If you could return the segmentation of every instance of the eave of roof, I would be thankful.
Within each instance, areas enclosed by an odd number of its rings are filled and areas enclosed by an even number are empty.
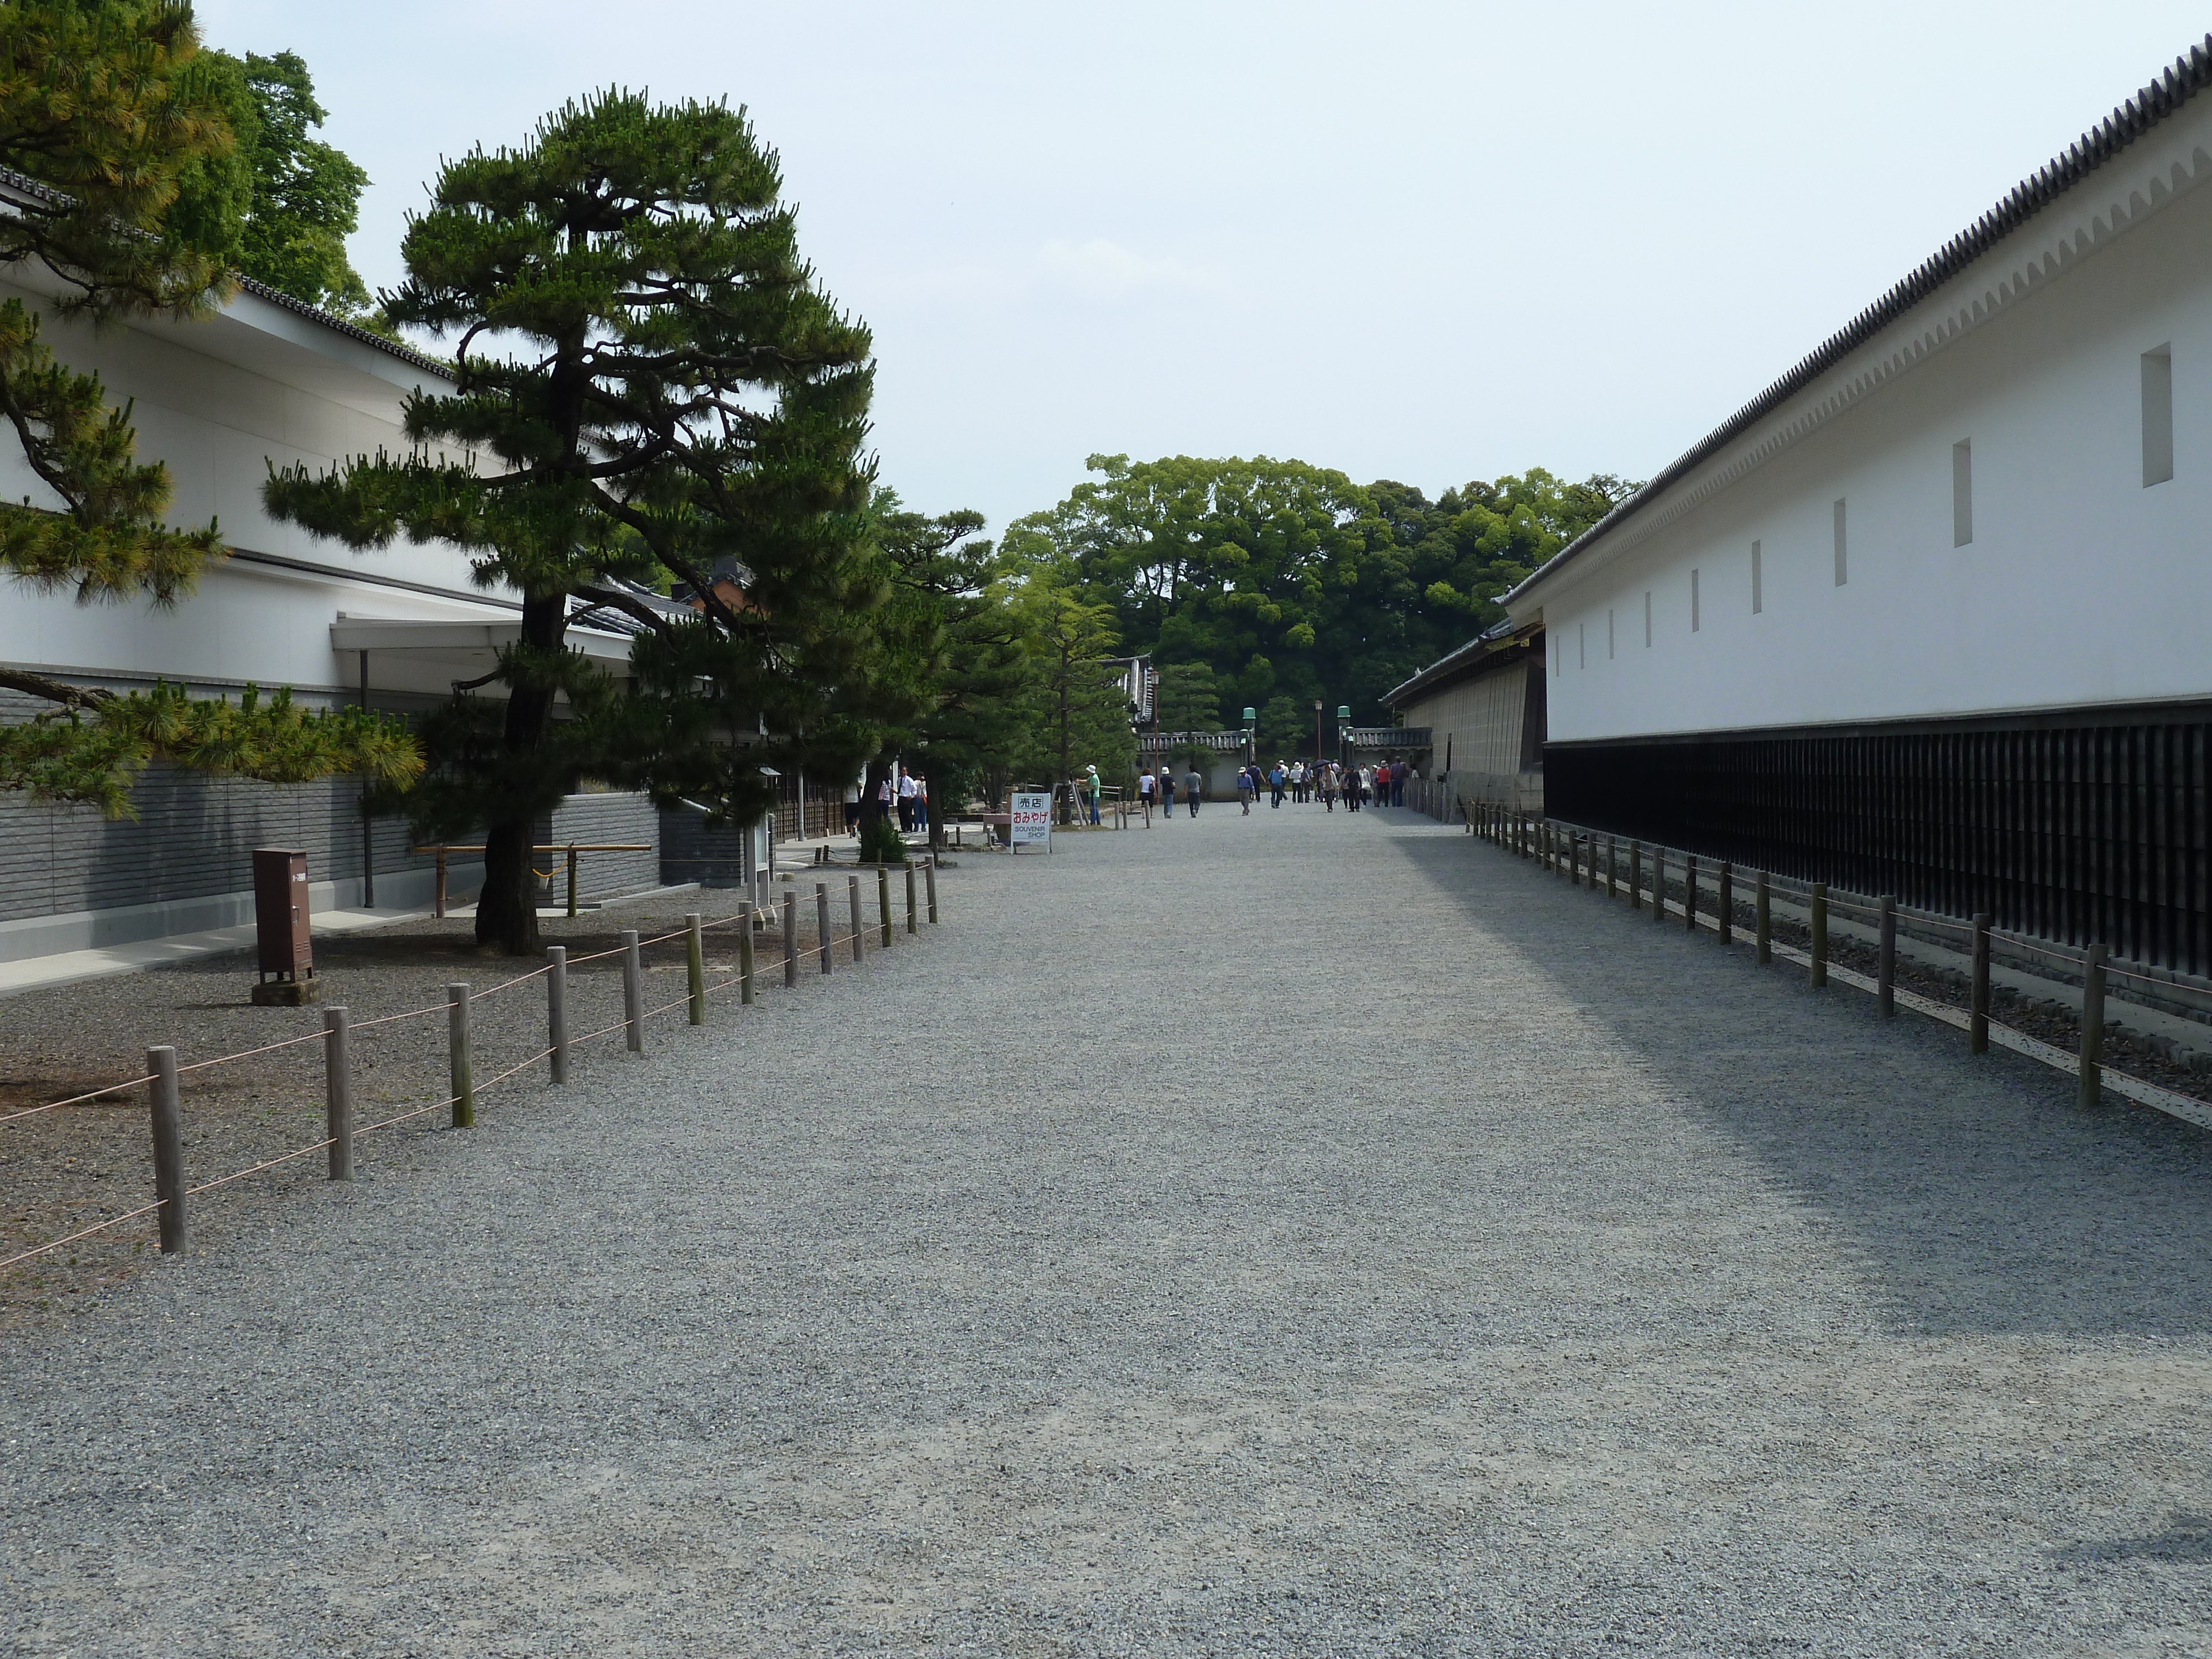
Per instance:
[[[409,346],[380,335],[253,278],[234,272],[240,290],[316,322],[349,337],[386,353],[422,371],[450,380],[451,368]],[[51,203],[64,205],[70,199],[67,194],[9,167],[0,167],[0,189]]]
[[[1660,497],[1673,485],[1732,443],[1881,330],[1905,314],[2134,142],[2172,116],[2212,83],[2212,33],[2207,39],[2051,161],[2013,189],[2001,201],[1730,417],[1501,599],[1508,605]]]
[[[1394,708],[1429,690],[1479,672],[1485,658],[1501,654],[1512,646],[1528,643],[1529,636],[1541,629],[1532,627],[1516,628],[1509,621],[1496,625],[1424,668],[1405,682],[1384,694],[1382,701]]]

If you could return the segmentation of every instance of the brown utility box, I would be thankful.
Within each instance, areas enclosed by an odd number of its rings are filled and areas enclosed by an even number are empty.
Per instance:
[[[267,848],[256,849],[253,857],[259,980],[251,994],[253,1003],[266,1006],[301,1006],[318,1000],[319,988],[313,977],[309,910],[309,892],[306,852],[294,849]]]

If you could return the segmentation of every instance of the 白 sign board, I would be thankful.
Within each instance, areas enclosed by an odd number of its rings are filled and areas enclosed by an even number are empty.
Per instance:
[[[1048,793],[1018,793],[1012,795],[1010,842],[1015,847],[1024,844],[1045,844],[1048,848],[1051,798]]]

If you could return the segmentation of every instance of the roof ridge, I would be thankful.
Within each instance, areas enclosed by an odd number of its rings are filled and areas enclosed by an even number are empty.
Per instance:
[[[1900,315],[2212,84],[2212,33],[2155,78],[2019,185],[1680,457],[1500,599],[1506,602],[1636,512]]]

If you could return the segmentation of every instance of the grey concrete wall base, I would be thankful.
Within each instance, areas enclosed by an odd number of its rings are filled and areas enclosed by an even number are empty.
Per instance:
[[[248,924],[254,920],[253,896],[250,890],[164,902],[0,921],[0,962],[19,961],[72,951],[101,948]],[[379,872],[376,884],[379,908],[414,909],[431,906],[435,879],[430,869]],[[358,878],[310,884],[311,913],[361,908],[362,885]],[[482,864],[455,865],[449,874],[448,894],[453,902],[465,902],[482,886]]]

